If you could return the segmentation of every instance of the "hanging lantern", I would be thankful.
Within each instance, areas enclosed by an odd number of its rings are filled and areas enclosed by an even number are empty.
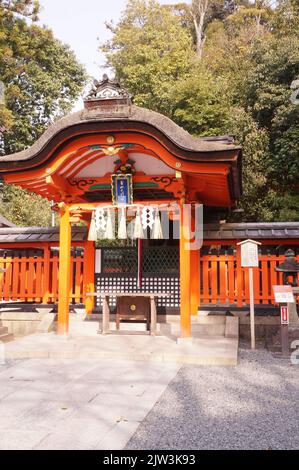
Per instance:
[[[153,239],[163,239],[163,232],[160,218],[159,211],[160,210],[156,209],[154,223],[152,232],[151,237]]]
[[[142,239],[144,238],[144,234],[142,224],[141,218],[140,209],[138,209],[135,221],[134,229],[134,233],[133,237],[136,239]]]
[[[115,238],[114,234],[112,218],[111,210],[109,208],[107,212],[106,228],[104,236],[105,239],[110,239],[110,240]]]
[[[122,208],[120,212],[120,215],[118,229],[118,238],[121,239],[127,239],[127,234],[126,215],[126,209],[124,208]]]
[[[88,234],[88,241],[96,241],[97,239],[97,234],[95,218],[95,213],[93,212],[92,214],[91,221]]]

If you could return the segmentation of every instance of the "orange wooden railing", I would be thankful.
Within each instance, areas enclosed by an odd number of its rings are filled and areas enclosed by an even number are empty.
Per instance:
[[[0,258],[0,267],[7,271],[0,274],[0,301],[14,301],[44,303],[54,303],[58,301],[58,287],[59,259],[57,255],[51,255],[46,251],[44,257],[39,256],[25,257],[12,257]],[[206,255],[201,257],[200,263],[201,293],[201,304],[227,305],[234,304],[241,306],[249,303],[248,278],[248,269],[241,267],[239,255]],[[254,268],[255,304],[274,304],[274,299],[272,285],[282,284],[282,273],[275,273],[275,267],[285,260],[285,256],[265,255],[260,255],[259,268]],[[84,286],[84,279],[86,267],[83,256],[71,257],[71,299],[73,303],[82,303],[85,297]]]
[[[45,255],[44,257],[12,257],[0,258],[0,267],[7,271],[0,273],[0,301],[14,301],[44,303],[54,303],[58,301],[58,286],[59,256],[54,256],[50,257]],[[82,303],[84,299],[84,288],[83,284],[84,268],[84,261],[83,257],[71,257],[71,299],[73,303]]]
[[[218,304],[222,305],[237,304],[239,307],[245,304],[249,304],[249,294],[248,269],[241,267],[240,257],[233,255],[207,255],[201,257],[201,304]],[[274,298],[272,286],[282,284],[282,273],[275,272],[275,268],[286,259],[284,256],[269,255],[259,255],[259,268],[253,268],[254,276],[254,292],[255,304],[274,304]],[[299,255],[296,260],[299,261]]]

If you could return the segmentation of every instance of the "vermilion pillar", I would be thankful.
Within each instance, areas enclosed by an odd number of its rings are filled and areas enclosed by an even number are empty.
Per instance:
[[[85,246],[84,257],[84,288],[85,294],[89,293],[93,293],[95,290],[95,245],[93,241],[87,241]],[[91,314],[94,308],[94,296],[85,296],[85,308],[87,314]]]
[[[68,333],[69,325],[69,315],[70,293],[70,279],[71,245],[71,232],[70,213],[69,208],[65,205],[61,205],[60,218],[60,230],[59,253],[59,290],[58,313],[58,334],[64,334]]]
[[[190,250],[190,258],[191,256],[190,265],[191,274],[190,279],[190,292],[191,314],[194,316],[198,314],[198,309],[200,302],[200,253],[198,249]]]
[[[50,246],[51,245],[47,244],[44,247],[44,266],[43,287],[43,303],[46,304],[49,302],[49,298],[50,288],[49,283],[50,285]]]
[[[190,272],[191,270],[190,277],[190,301],[191,315],[195,317],[198,313],[198,309],[200,302],[200,252],[197,246],[197,241],[196,236],[197,230],[196,223],[197,223],[195,211],[192,211],[192,231],[194,234],[190,248],[191,249],[190,256]]]
[[[188,210],[183,211],[183,206],[181,206],[180,229],[180,295],[181,299],[180,304],[180,314],[181,336],[183,338],[191,337],[191,319],[190,296],[190,273],[191,263],[190,252],[191,218]]]

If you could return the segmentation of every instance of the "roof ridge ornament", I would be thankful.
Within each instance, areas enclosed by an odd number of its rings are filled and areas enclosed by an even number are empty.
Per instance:
[[[100,117],[115,118],[113,117],[124,118],[128,118],[132,113],[132,95],[122,87],[117,79],[109,79],[105,73],[102,79],[100,82],[95,80],[92,88],[88,94],[84,99],[84,110],[81,119],[96,119]]]
[[[132,95],[128,91],[121,87],[120,82],[116,79],[110,79],[105,73],[101,81],[94,80],[93,86],[91,90],[88,94],[84,99],[85,108],[95,107],[96,106],[107,105],[107,103],[115,104],[132,105]]]

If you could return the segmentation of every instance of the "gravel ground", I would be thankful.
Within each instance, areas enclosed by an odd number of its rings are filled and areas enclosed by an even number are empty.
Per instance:
[[[265,350],[252,351],[242,348],[239,355],[239,366],[232,367],[183,366],[154,407],[141,424],[127,445],[127,449],[165,450],[200,449],[299,449],[299,365],[292,365],[289,360],[275,358]]]

